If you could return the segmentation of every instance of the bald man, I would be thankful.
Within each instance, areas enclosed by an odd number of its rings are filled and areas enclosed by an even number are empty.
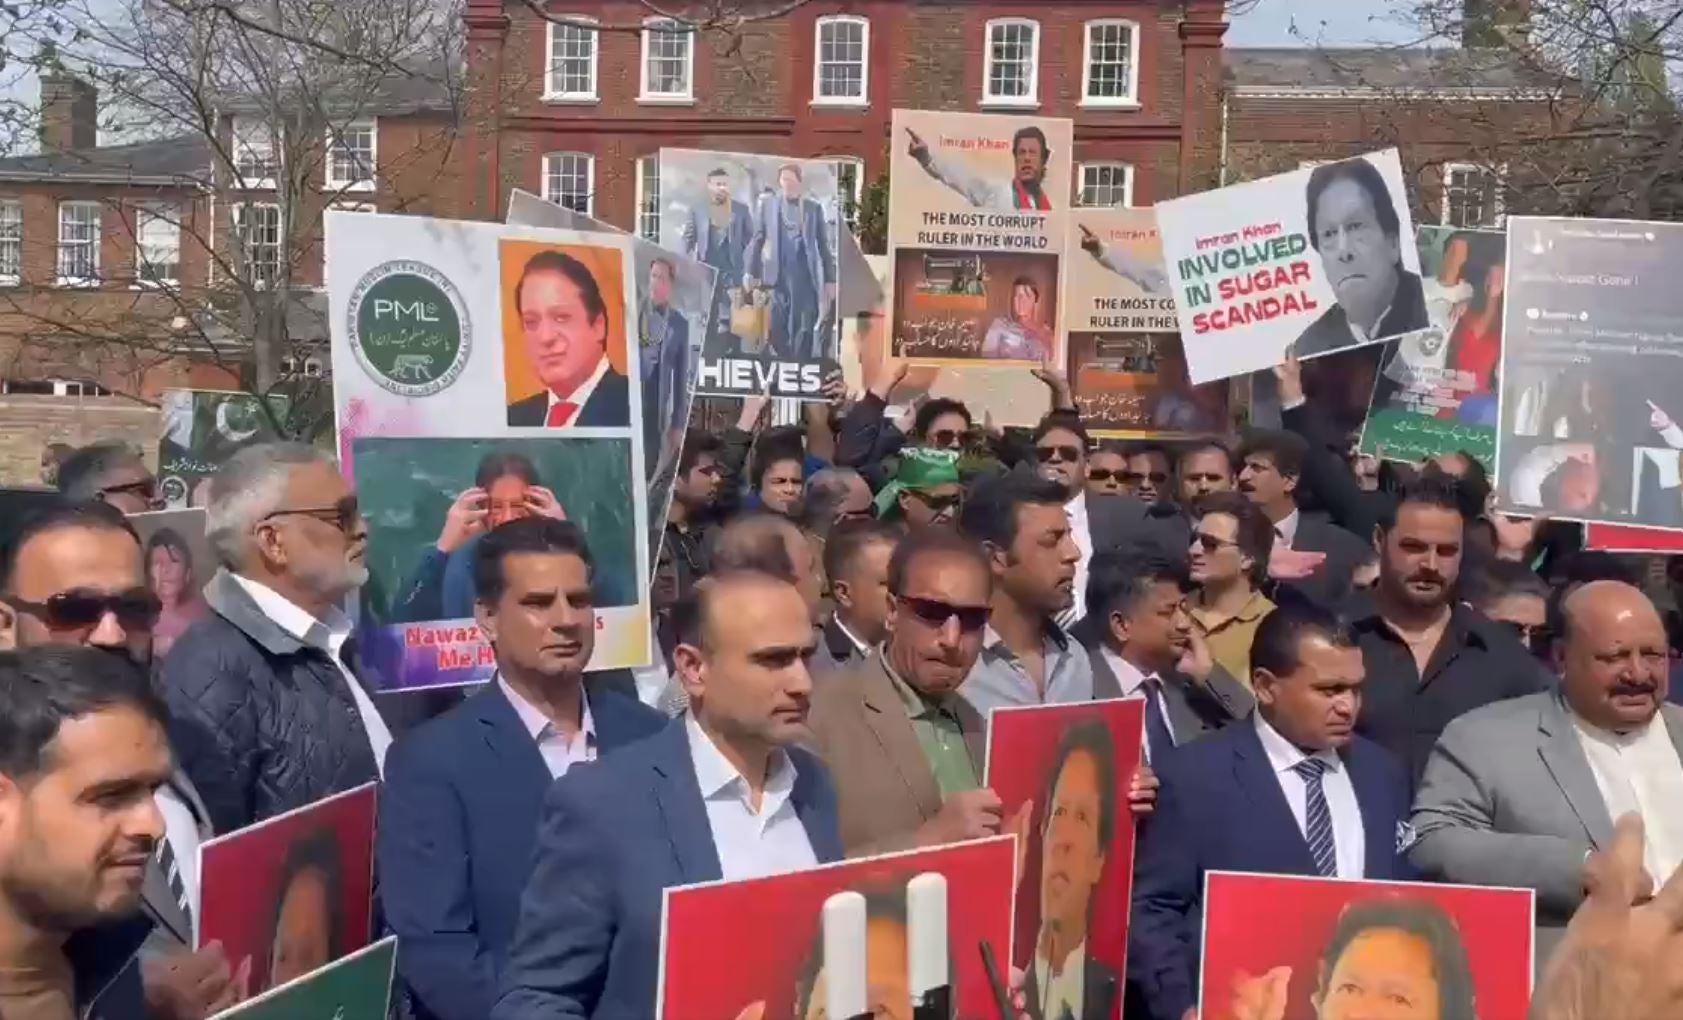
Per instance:
[[[1618,581],[1596,581],[1577,590],[1564,602],[1565,631],[1555,653],[1562,680],[1558,690],[1496,703],[1463,715],[1444,730],[1427,763],[1412,817],[1416,840],[1409,859],[1428,878],[1452,883],[1530,887],[1537,891],[1538,961],[1543,960],[1583,898],[1587,855],[1612,845],[1614,818],[1635,812],[1645,821],[1644,863],[1657,888],[1683,860],[1683,709],[1667,703],[1668,644],[1659,614],[1640,590]]]

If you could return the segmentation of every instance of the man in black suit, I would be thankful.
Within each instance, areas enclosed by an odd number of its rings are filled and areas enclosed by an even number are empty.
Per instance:
[[[1285,590],[1317,604],[1334,607],[1351,592],[1355,569],[1372,556],[1370,543],[1332,523],[1323,512],[1299,510],[1295,496],[1309,450],[1305,441],[1294,433],[1261,429],[1250,434],[1240,448],[1239,491],[1266,512],[1276,531],[1275,551],[1270,561],[1270,574]]]
[[[612,367],[605,350],[611,323],[601,289],[589,268],[570,254],[546,249],[528,259],[512,296],[520,318],[524,356],[546,390],[508,406],[509,426],[559,428],[563,427],[629,427],[629,387],[626,377]],[[509,337],[504,347],[513,347]]]
[[[1324,273],[1337,301],[1303,331],[1294,345],[1300,358],[1426,328],[1428,323],[1420,277],[1403,266],[1402,245],[1413,241],[1402,236],[1400,218],[1381,171],[1362,157],[1317,166],[1312,172],[1306,189],[1309,241],[1320,254]]]

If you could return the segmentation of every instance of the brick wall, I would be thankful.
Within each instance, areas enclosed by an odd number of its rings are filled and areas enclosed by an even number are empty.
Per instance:
[[[40,455],[49,442],[63,442],[76,447],[100,440],[117,439],[139,445],[154,468],[162,424],[158,409],[114,398],[59,398],[40,396],[0,395],[0,486],[23,486],[40,484]]]

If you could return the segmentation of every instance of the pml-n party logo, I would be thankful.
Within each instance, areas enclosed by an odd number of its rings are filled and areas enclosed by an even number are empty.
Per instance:
[[[358,362],[381,387],[405,397],[426,397],[451,386],[465,368],[471,349],[471,323],[468,309],[452,281],[431,266],[414,260],[393,260],[376,265],[361,277],[349,298],[348,323],[350,342]]]

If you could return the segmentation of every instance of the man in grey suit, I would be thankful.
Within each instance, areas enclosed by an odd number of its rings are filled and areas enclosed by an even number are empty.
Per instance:
[[[749,290],[760,284],[772,290],[771,345],[785,358],[821,358],[827,354],[818,340],[818,327],[837,295],[836,265],[821,204],[803,196],[802,170],[798,164],[788,163],[778,169],[779,193],[761,196],[755,221],[755,232],[748,245],[746,274],[743,281]]]
[[[1559,655],[1563,676],[1559,689],[1495,703],[1463,715],[1444,730],[1427,763],[1411,820],[1417,839],[1409,859],[1427,878],[1454,883],[1529,887],[1537,890],[1537,960],[1544,960],[1584,896],[1589,851],[1610,848],[1615,818],[1638,813],[1645,824],[1644,863],[1657,888],[1683,858],[1683,709],[1666,704],[1668,645],[1661,617],[1640,590],[1618,581],[1597,581],[1581,588],[1566,599],[1564,640]]]

